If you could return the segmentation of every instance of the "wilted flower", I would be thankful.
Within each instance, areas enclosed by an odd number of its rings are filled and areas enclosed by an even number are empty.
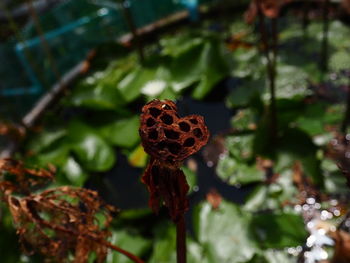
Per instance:
[[[175,223],[188,208],[187,193],[189,189],[184,173],[180,169],[183,160],[192,154],[196,152],[207,143],[209,137],[209,133],[202,117],[197,115],[192,115],[180,118],[177,112],[177,107],[172,101],[166,100],[162,101],[158,100],[154,100],[143,107],[141,117],[140,135],[142,140],[142,144],[145,150],[151,157],[151,159],[142,178],[142,182],[146,184],[150,193],[150,197],[149,204],[153,211],[157,213],[159,209],[161,200],[169,210],[170,216]]]

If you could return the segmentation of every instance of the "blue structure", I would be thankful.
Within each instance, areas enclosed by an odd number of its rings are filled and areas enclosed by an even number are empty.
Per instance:
[[[125,33],[129,32],[128,27],[121,12],[121,6],[114,0],[69,0],[62,3],[40,17],[40,25],[45,34],[39,37],[33,24],[28,25],[21,34],[21,41],[8,43],[5,50],[0,45],[0,59],[15,64],[5,63],[0,66],[0,78],[6,78],[0,85],[0,100],[2,105],[9,103],[19,97],[38,98],[58,80],[52,69],[45,49],[43,45],[47,44],[52,57],[58,70],[61,75],[85,58],[89,51],[100,44],[113,41]],[[199,20],[198,3],[209,2],[214,0],[126,0],[123,4],[129,7],[137,27],[141,27],[186,8],[190,11],[191,20]],[[23,113],[29,109],[22,109]]]

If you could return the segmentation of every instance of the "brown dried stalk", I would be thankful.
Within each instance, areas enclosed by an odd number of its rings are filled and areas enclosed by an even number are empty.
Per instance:
[[[169,211],[170,216],[176,225],[177,233],[177,262],[182,263],[186,263],[186,230],[184,218],[184,214],[189,208],[187,196],[189,188],[184,174],[180,168],[183,160],[196,152],[207,143],[209,136],[209,132],[204,122],[203,117],[196,115],[192,115],[181,118],[179,117],[175,103],[169,100],[153,100],[142,108],[140,134],[144,150],[151,156],[151,160],[142,178],[142,182],[146,184],[150,193],[149,205],[154,212],[158,213],[162,200]]]

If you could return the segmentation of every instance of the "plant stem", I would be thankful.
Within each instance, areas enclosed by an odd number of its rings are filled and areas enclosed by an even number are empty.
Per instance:
[[[349,79],[349,83],[347,89],[347,93],[346,110],[344,116],[344,118],[341,127],[341,132],[343,133],[344,137],[347,135],[347,129],[350,122],[350,76]],[[345,141],[347,141],[346,138]]]
[[[133,19],[132,15],[130,11],[130,8],[125,6],[126,2],[122,0],[119,0],[120,5],[121,5],[124,17],[132,34],[133,38],[133,42],[137,45],[136,46],[140,61],[143,65],[144,61],[144,55],[142,43],[139,35],[138,34],[136,26]]]
[[[302,25],[304,38],[306,38],[307,34],[307,28],[310,21],[309,20],[309,16],[310,2],[306,0],[304,6],[303,5],[303,10]]]
[[[263,49],[265,56],[267,60],[267,71],[269,79],[270,99],[270,107],[269,111],[271,119],[270,122],[270,127],[271,143],[275,144],[277,139],[277,119],[276,102],[275,87],[276,71],[277,49],[278,38],[277,31],[277,19],[272,19],[272,36],[273,40],[272,47],[272,59],[270,56],[271,47],[268,40],[264,15],[261,8],[261,3],[262,2],[258,1],[258,9],[260,29],[261,39],[263,45]]]
[[[323,9],[323,35],[321,51],[321,56],[320,67],[323,72],[326,72],[328,69],[328,41],[329,21],[329,17],[328,12],[329,4],[329,0],[324,0]]]
[[[275,19],[272,19],[272,37],[273,41],[272,48],[272,55],[273,55],[270,68],[270,90],[271,96],[270,100],[271,116],[272,120],[271,122],[271,126],[273,142],[277,139],[277,119],[276,98],[276,78],[277,50],[278,41],[277,22],[277,18],[273,18]]]
[[[180,219],[176,222],[176,237],[177,255],[177,263],[186,263],[186,228],[184,216],[182,215]]]

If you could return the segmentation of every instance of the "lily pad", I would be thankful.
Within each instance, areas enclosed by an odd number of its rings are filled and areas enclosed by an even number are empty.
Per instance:
[[[260,246],[263,248],[273,248],[282,249],[286,247],[293,247],[300,246],[304,244],[308,235],[302,217],[299,215],[287,213],[265,213],[263,214],[258,214],[253,217],[251,226],[255,234],[257,239],[260,240]]]
[[[214,209],[207,201],[200,204],[195,208],[194,217],[194,224],[195,236],[200,245],[204,247],[204,253],[207,253],[216,260],[210,262],[232,263],[245,262],[252,259],[258,248],[251,234],[249,227],[251,220],[251,215],[241,210],[238,206],[223,200],[218,208]]]
[[[138,130],[140,124],[139,121],[139,117],[135,115],[129,118],[127,118],[112,120],[105,124],[98,127],[99,134],[101,134],[105,140],[116,146],[125,148],[129,148],[133,147],[138,143],[140,139],[139,135]]]
[[[70,143],[73,153],[77,155],[77,159],[88,171],[105,171],[110,169],[114,164],[116,160],[115,154],[113,148],[89,126],[79,121],[72,121],[69,126],[68,130],[69,137],[68,139]]]

